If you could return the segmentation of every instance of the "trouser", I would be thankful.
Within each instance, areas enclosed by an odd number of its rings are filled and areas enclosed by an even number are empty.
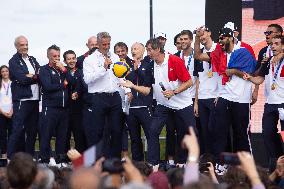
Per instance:
[[[17,145],[25,145],[24,151],[32,155],[33,157],[34,153],[35,144],[38,128],[39,105],[39,104],[37,100],[30,100],[26,101],[14,101],[13,104],[12,130],[12,132],[8,142],[8,153],[7,151],[8,158],[11,158],[14,153],[18,152],[18,150],[16,149],[22,148]],[[24,141],[23,139],[24,136]]]
[[[169,114],[166,123],[166,159],[169,159],[169,157],[175,157],[177,144],[176,133],[175,119],[173,114]]]
[[[110,138],[110,147],[111,145],[110,154],[111,157],[116,157],[121,158],[122,141],[121,143],[122,131],[122,116],[123,114],[122,109],[121,98],[118,92],[113,93],[94,93],[92,99],[92,110],[91,108],[93,123],[86,125],[86,136],[88,147],[98,144],[103,138],[105,125],[106,121],[106,117],[108,117],[108,123]]]
[[[149,138],[149,132],[152,119],[152,112],[151,108],[147,107],[142,107],[144,108],[130,108],[129,113],[126,118],[126,123],[128,127],[131,141],[131,147],[132,159],[136,161],[144,161],[144,156],[143,145],[141,137],[141,125],[143,129],[147,140],[148,142]]]
[[[42,121],[40,129],[40,134],[41,138],[40,143],[40,152],[41,162],[44,163],[49,163],[50,155],[50,142],[53,135],[55,135],[56,139],[55,146],[55,159],[56,163],[61,163],[66,161],[65,147],[66,143],[68,124],[68,111],[66,108],[52,107],[43,107],[42,112]]]
[[[168,118],[169,114],[173,114],[174,115],[177,134],[177,141],[179,148],[177,149],[177,153],[176,160],[177,158],[177,163],[185,163],[186,161],[187,155],[186,150],[182,149],[181,147],[181,143],[183,139],[184,136],[188,130],[189,126],[193,126],[195,129],[195,122],[194,118],[192,105],[189,106],[179,110],[175,110],[161,105],[157,105],[154,112],[150,129],[149,133],[148,150],[148,162],[154,165],[158,164],[160,161],[160,149],[159,136]]]
[[[7,152],[7,145],[8,135],[9,137],[11,133],[12,121],[11,119],[4,116],[5,115],[0,114],[0,155],[2,154],[6,154]]]
[[[283,155],[282,143],[281,138],[277,132],[278,132],[277,126],[279,118],[279,115],[278,108],[284,108],[284,104],[267,104],[267,102],[264,106],[264,111],[262,121],[262,134],[264,138],[264,143],[270,159],[275,159],[282,155]],[[281,127],[281,131],[283,131],[284,129],[284,121],[280,120]]]
[[[247,151],[251,152],[250,134],[249,127],[249,113],[250,103],[243,103],[233,102],[220,97],[219,97],[214,111],[215,123],[213,127],[213,136],[214,136],[212,148],[213,154],[218,162],[220,153],[225,151],[227,146],[228,138],[229,131],[231,126],[233,131],[233,147],[234,151]]]
[[[213,130],[214,118],[214,107],[215,109],[214,100],[216,99],[212,98],[210,99],[199,99],[198,102],[198,111],[200,122],[200,126],[196,126],[199,133],[200,145],[200,152],[201,154],[206,153],[211,153],[212,151],[211,147],[212,145]]]
[[[128,151],[128,131],[129,131],[128,127],[126,123],[126,116],[128,115],[123,114],[122,116],[123,118],[123,122],[122,120],[123,124],[122,137],[122,151]]]
[[[85,151],[86,149],[86,140],[83,126],[82,121],[82,113],[69,113],[69,121],[67,134],[66,147],[66,152],[70,149],[70,145],[71,133],[72,131],[73,135],[75,144],[75,149],[79,151],[81,153]]]

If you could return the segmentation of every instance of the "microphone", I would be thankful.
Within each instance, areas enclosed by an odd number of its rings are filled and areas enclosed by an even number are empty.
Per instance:
[[[106,58],[110,58],[111,56],[110,52],[107,52],[106,57]],[[108,66],[108,69],[110,69],[110,63]]]
[[[160,88],[161,86],[162,91],[166,91],[166,89],[161,81],[160,83],[159,81]],[[169,100],[171,98],[166,98]]]
[[[159,82],[160,88],[161,86],[162,91],[165,91],[166,90],[162,82]]]

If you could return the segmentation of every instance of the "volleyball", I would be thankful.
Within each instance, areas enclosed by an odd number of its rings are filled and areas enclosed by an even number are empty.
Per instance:
[[[119,61],[119,62],[114,63],[113,68],[114,69],[112,69],[115,76],[119,78],[122,78],[126,76],[129,70],[130,69],[128,64],[127,63],[123,61]]]

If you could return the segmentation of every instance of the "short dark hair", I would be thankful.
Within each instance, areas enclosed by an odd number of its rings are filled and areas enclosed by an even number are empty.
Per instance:
[[[65,51],[63,55],[64,61],[66,61],[66,58],[67,54],[74,54],[76,58],[76,53],[72,50],[68,50],[66,51]]]
[[[170,169],[167,171],[167,175],[169,183],[171,186],[171,188],[174,188],[178,186],[183,186],[183,181],[184,169],[178,168],[172,168],[174,169]]]
[[[155,49],[153,50],[160,48],[160,53],[164,53],[165,52],[164,47],[162,44],[159,40],[160,39],[155,38],[153,39],[149,39],[146,44],[146,48],[149,44],[151,47],[151,48]]]
[[[49,47],[48,47],[47,51],[48,53],[51,49],[52,50],[60,51],[60,47],[58,47],[58,46],[54,44],[52,45]]]
[[[284,36],[280,35],[277,35],[272,38],[273,39],[280,39],[281,41],[281,45],[284,45]]]
[[[127,47],[126,43],[122,42],[119,42],[115,44],[114,47],[114,53],[116,48],[117,47],[121,47],[126,49],[127,52],[128,50],[128,45]]]
[[[283,30],[282,26],[281,26],[278,24],[271,24],[269,25],[268,26],[268,27],[272,27],[276,28],[277,31],[281,33],[282,36]]]
[[[182,30],[180,33],[180,35],[188,35],[191,40],[193,39],[193,33],[189,30]]]
[[[18,189],[22,189],[27,188],[31,186],[34,180],[37,173],[37,166],[35,162],[33,160],[32,156],[28,154],[23,152],[19,152],[14,155],[9,163],[7,167],[7,174],[8,180],[12,188]]]
[[[177,41],[177,40],[180,36],[182,34],[179,33],[175,35],[174,40],[174,45],[176,45]]]

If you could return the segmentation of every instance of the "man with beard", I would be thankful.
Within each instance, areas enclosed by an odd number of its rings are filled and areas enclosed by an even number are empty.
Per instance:
[[[249,51],[245,48],[241,48],[235,45],[234,40],[233,31],[228,28],[221,28],[219,35],[219,47],[210,53],[198,53],[197,56],[201,61],[209,61],[212,63],[213,71],[217,72],[221,76],[222,84],[220,86],[218,98],[216,98],[215,105],[215,121],[213,133],[214,139],[212,147],[213,153],[218,162],[220,153],[226,150],[228,132],[232,124],[233,130],[234,151],[251,151],[251,148],[249,136],[249,104],[251,100],[251,93],[252,83],[243,79],[243,72],[253,73],[255,71],[256,61]],[[202,36],[204,31],[201,27],[197,31],[197,36]],[[196,43],[196,47],[199,48],[199,43]],[[220,56],[225,53],[226,56]]]

